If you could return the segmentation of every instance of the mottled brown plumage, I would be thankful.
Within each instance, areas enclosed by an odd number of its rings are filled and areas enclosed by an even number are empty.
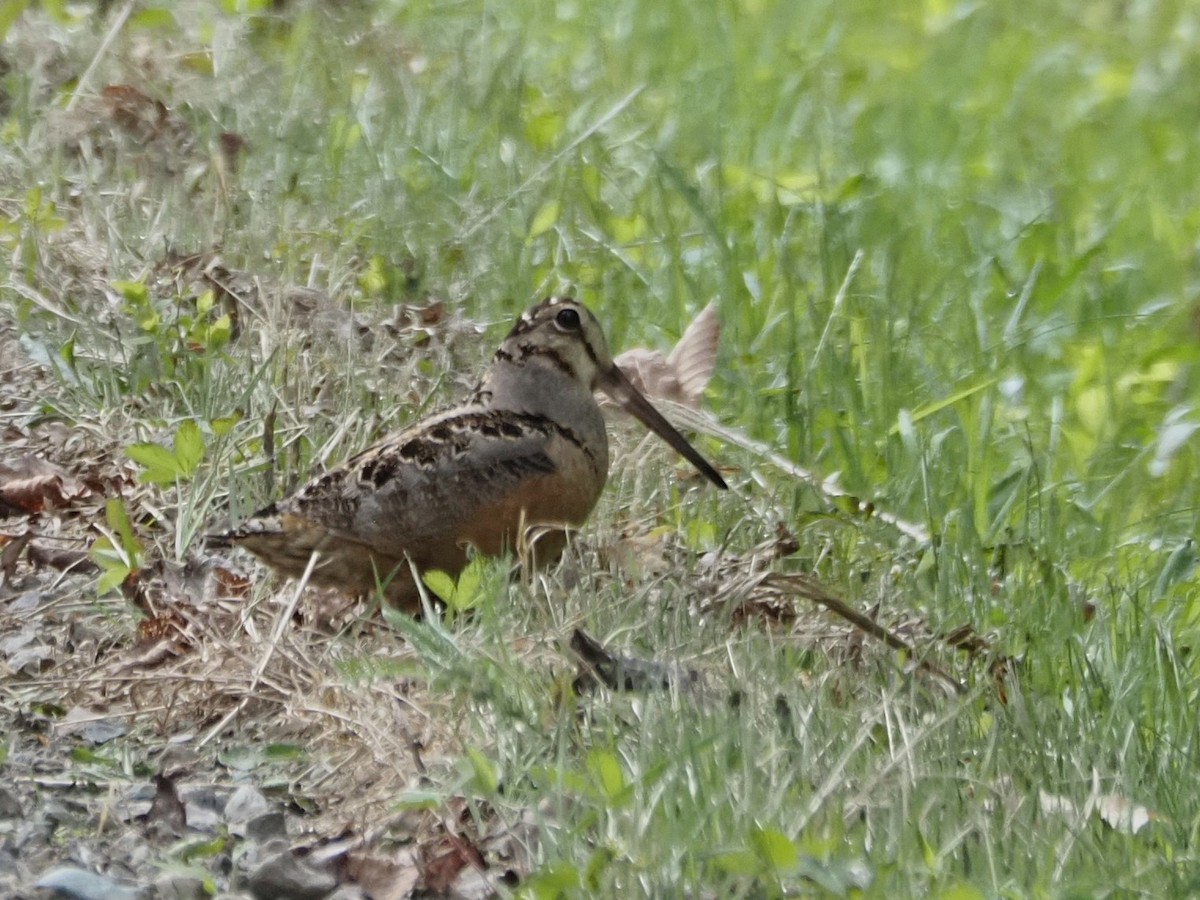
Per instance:
[[[312,582],[357,594],[372,593],[383,582],[389,602],[411,611],[420,605],[409,562],[420,571],[438,569],[456,576],[467,562],[469,546],[490,557],[512,550],[527,551],[526,534],[542,534],[533,549],[533,562],[552,561],[562,551],[563,529],[581,526],[593,508],[606,481],[609,457],[603,417],[593,395],[600,389],[667,441],[718,487],[727,487],[718,472],[651,406],[614,364],[599,324],[584,306],[567,298],[550,298],[524,313],[501,346],[479,385],[465,403],[392,435],[300,488],[294,495],[263,510],[223,537],[250,550],[284,575],[300,576],[317,553]]]

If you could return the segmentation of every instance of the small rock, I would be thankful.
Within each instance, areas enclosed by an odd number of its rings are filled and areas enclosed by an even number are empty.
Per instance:
[[[208,900],[209,895],[206,889],[205,879],[189,873],[174,873],[166,872],[159,876],[154,883],[156,895],[161,900]]]
[[[287,849],[267,858],[248,878],[248,887],[257,900],[323,900],[338,887],[338,881],[332,874],[315,869]]]
[[[222,823],[221,811],[225,803],[224,798],[219,795],[213,787],[206,785],[193,785],[180,788],[179,794],[185,808],[185,817],[188,828],[206,833],[215,833]]]
[[[258,844],[264,844],[272,840],[287,837],[286,820],[283,813],[276,811],[255,817],[245,825],[245,836],[250,840]],[[236,828],[230,827],[231,833],[237,834]]]
[[[48,595],[44,592],[36,590],[30,590],[17,595],[7,606],[7,611],[11,614],[17,614],[34,610],[38,608],[47,599]]]
[[[224,809],[225,821],[231,825],[243,825],[270,812],[272,808],[270,803],[258,789],[249,785],[242,785],[237,788],[227,802]]]
[[[13,819],[23,817],[23,809],[19,800],[16,796],[6,788],[0,787],[0,819]]]
[[[34,886],[42,889],[54,891],[56,895],[64,900],[141,900],[143,894],[136,889],[121,885],[110,878],[78,868],[64,866],[52,869],[42,875]]]
[[[79,732],[81,737],[94,745],[101,745],[127,733],[129,727],[123,722],[108,720],[100,720],[84,725]]]
[[[466,867],[459,874],[450,888],[448,895],[456,900],[484,900],[496,896],[496,889],[492,880],[473,867]]]

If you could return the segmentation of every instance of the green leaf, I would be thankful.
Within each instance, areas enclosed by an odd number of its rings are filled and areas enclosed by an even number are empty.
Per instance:
[[[535,150],[542,151],[552,150],[562,133],[565,124],[564,117],[556,112],[543,98],[534,98],[525,117],[525,126],[526,138]]]
[[[232,335],[232,318],[227,314],[222,314],[207,328],[207,336],[206,345],[209,350],[219,349],[228,343]]]
[[[458,613],[474,607],[481,597],[481,587],[487,561],[482,557],[475,557],[467,565],[456,580],[447,573],[440,570],[428,570],[422,574],[422,580],[428,589],[445,601],[451,612]]]
[[[450,603],[456,588],[456,584],[453,578],[445,572],[440,570],[429,570],[422,573],[422,581],[431,592]]]
[[[587,756],[587,767],[605,799],[615,806],[619,806],[628,802],[630,794],[630,786],[626,780],[619,761],[613,753],[603,750],[593,750]]]
[[[1183,541],[1169,556],[1155,581],[1152,594],[1153,599],[1159,599],[1174,585],[1191,578],[1197,567],[1198,558],[1194,541],[1190,538]]]
[[[96,587],[98,594],[102,595],[119,590],[131,571],[128,567],[118,564],[106,567],[101,564],[104,570],[97,580]],[[99,562],[98,558],[92,557],[95,561]]]
[[[484,570],[487,563],[483,557],[477,556],[472,559],[459,575],[454,593],[454,601],[453,605],[456,611],[461,611],[473,607],[478,601],[482,584]]]
[[[494,766],[481,752],[474,748],[467,748],[467,757],[471,765],[476,790],[483,795],[490,797],[497,794],[499,786],[499,780]]]
[[[740,850],[721,853],[713,857],[712,861],[714,866],[728,874],[743,876],[753,876],[759,874],[762,869],[762,862],[756,854],[748,850]]]
[[[996,377],[986,377],[973,384],[970,384],[955,391],[948,396],[907,412],[908,422],[909,427],[914,424],[981,391],[988,389],[1000,380]],[[898,422],[889,429],[889,436],[895,436],[901,433],[902,423]]]
[[[182,473],[176,455],[171,451],[157,444],[143,443],[126,447],[125,454],[145,470],[139,474],[139,482],[155,484],[173,484]]]
[[[2,41],[13,24],[21,15],[29,5],[29,0],[5,0],[0,3],[0,41]]]
[[[98,754],[93,749],[80,745],[76,745],[71,751],[70,755],[73,761],[84,764],[107,767],[115,767],[115,760],[109,757]]]
[[[447,800],[444,794],[431,791],[406,791],[395,800],[395,808],[399,810],[434,810]]]
[[[267,745],[264,749],[264,759],[269,760],[280,760],[289,761],[303,758],[306,752],[305,748],[301,746],[293,744],[276,742]]]
[[[113,287],[128,303],[140,306],[149,303],[149,293],[145,282],[136,282],[117,280],[110,283]]]
[[[66,0],[41,0],[42,7],[46,11],[60,24],[67,24],[72,20],[68,12]]]
[[[971,885],[960,882],[943,889],[935,895],[936,900],[984,900],[984,893],[977,888]]]
[[[584,884],[588,890],[594,893],[601,889],[601,877],[603,873],[616,858],[616,853],[611,847],[601,846],[590,856],[584,875]]]
[[[200,839],[186,845],[179,852],[179,858],[185,863],[200,859],[210,859],[219,855],[227,849],[228,841],[225,836],[219,835],[210,839]]]
[[[130,30],[177,31],[177,25],[174,15],[170,10],[161,8],[151,8],[142,10],[129,17],[128,26]]]
[[[120,546],[114,545],[109,536],[103,536],[94,540],[88,556],[103,570],[96,583],[98,593],[102,595],[118,590],[130,574],[137,569],[141,550],[140,544],[135,535],[121,499],[113,498],[106,502],[106,522],[110,535],[120,541]]]
[[[587,795],[590,791],[592,786],[584,775],[579,771],[558,766],[535,766],[530,768],[527,774],[533,783],[543,785],[559,794],[575,796]]]
[[[130,565],[136,566],[142,548],[134,532],[123,502],[120,498],[111,498],[106,503],[106,520],[109,527],[121,539],[122,547],[128,558]]]
[[[202,458],[204,449],[203,438],[199,425],[193,420],[186,420],[181,423],[174,436],[175,457],[180,474],[188,477],[194,473]]]
[[[376,296],[384,293],[388,286],[389,282],[386,260],[381,255],[374,255],[369,259],[367,269],[358,278],[358,283],[364,294],[371,296]]]
[[[798,851],[794,843],[779,831],[769,828],[753,828],[750,834],[750,844],[761,859],[776,873],[793,870],[798,863]]]
[[[528,240],[535,239],[551,229],[557,221],[560,213],[561,205],[559,201],[553,200],[543,205],[534,216],[529,228]]]
[[[64,342],[59,350],[59,356],[71,372],[76,371],[76,355],[75,351],[76,343],[76,336],[74,333]]]
[[[577,868],[569,862],[560,860],[548,864],[531,875],[524,884],[538,900],[553,900],[578,890],[581,884],[580,874]]]
[[[214,436],[218,437],[222,437],[230,433],[243,416],[240,413],[236,412],[230,415],[213,419],[209,421],[209,426]]]

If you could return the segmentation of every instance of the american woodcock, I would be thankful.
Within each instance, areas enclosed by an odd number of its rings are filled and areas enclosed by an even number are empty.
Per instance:
[[[406,610],[419,609],[419,594],[411,572],[438,569],[456,577],[466,564],[470,547],[490,557],[514,550],[535,564],[554,560],[562,551],[566,529],[581,526],[597,501],[608,476],[609,454],[603,416],[593,393],[599,389],[656,433],[721,489],[727,488],[721,476],[631,383],[614,363],[598,321],[583,305],[567,298],[548,298],[522,315],[497,351],[487,372],[466,402],[394,434],[301,487],[295,494],[264,509],[222,538],[247,548],[285,576],[301,576],[314,558],[311,581],[355,594],[372,594],[382,584],[388,601]],[[529,535],[539,535],[528,555]]]

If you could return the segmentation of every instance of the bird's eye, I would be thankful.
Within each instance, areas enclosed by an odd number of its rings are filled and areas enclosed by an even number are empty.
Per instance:
[[[581,326],[581,322],[579,314],[577,310],[568,307],[561,310],[556,314],[555,319],[556,325],[561,329],[565,331],[574,331],[579,330]]]

